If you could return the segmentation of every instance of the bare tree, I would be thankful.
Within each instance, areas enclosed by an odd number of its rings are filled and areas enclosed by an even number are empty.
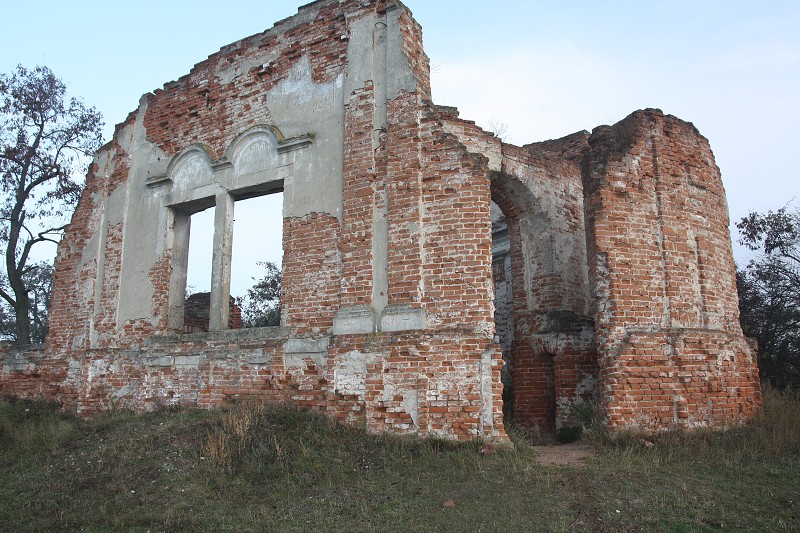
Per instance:
[[[35,277],[28,263],[32,247],[41,242],[57,242],[67,222],[66,218],[78,200],[82,187],[81,177],[91,155],[100,147],[101,139],[102,117],[94,108],[87,108],[78,98],[66,99],[66,86],[47,67],[37,67],[31,70],[18,66],[14,73],[0,75],[0,243],[4,246],[6,283],[0,286],[0,296],[13,310],[15,318],[14,338],[17,343],[28,344],[31,340],[31,290],[28,281]]]
[[[505,138],[508,132],[508,125],[503,121],[499,119],[495,118],[491,118],[488,122],[488,131],[490,132],[502,140]]]

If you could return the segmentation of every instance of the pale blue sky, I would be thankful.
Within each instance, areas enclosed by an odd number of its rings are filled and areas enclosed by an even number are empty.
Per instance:
[[[800,193],[800,171],[793,161],[798,152],[795,131],[800,119],[800,2],[767,0],[543,1],[407,0],[407,4],[423,27],[426,50],[431,60],[433,92],[435,103],[458,106],[462,116],[486,126],[490,120],[505,122],[510,141],[521,145],[619,121],[637,108],[656,107],[694,123],[710,141],[723,175],[733,221],[753,210],[776,209]],[[9,72],[17,63],[47,65],[68,84],[70,92],[102,111],[107,123],[106,135],[135,108],[141,95],[177,78],[224,45],[271,27],[278,20],[294,14],[301,2],[282,0],[207,2],[200,1],[70,2],[41,0],[6,4],[0,26],[0,71]],[[739,261],[747,257],[737,249]]]

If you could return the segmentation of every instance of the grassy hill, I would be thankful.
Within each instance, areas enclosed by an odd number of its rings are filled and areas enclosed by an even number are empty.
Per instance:
[[[541,466],[535,462],[536,451],[518,437],[512,450],[490,450],[478,444],[454,445],[442,441],[367,435],[309,412],[244,404],[212,412],[173,408],[144,415],[121,413],[82,420],[59,412],[56,406],[0,399],[0,531],[590,531],[800,531],[800,398],[768,393],[763,415],[746,427],[724,432],[703,431],[646,438],[628,434],[611,439],[590,432],[587,438],[596,455],[582,467]]]

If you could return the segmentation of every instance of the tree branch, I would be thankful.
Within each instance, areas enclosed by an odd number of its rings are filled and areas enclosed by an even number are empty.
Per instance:
[[[0,288],[0,296],[14,308],[16,307],[16,301],[2,288]]]

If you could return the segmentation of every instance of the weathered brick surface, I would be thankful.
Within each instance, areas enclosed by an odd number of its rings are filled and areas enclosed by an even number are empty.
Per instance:
[[[69,297],[62,298],[56,293],[50,307],[49,332],[46,342],[48,349],[58,350],[66,348],[87,348],[89,344],[91,318],[96,305],[100,306],[94,285],[101,258],[83,262],[84,251],[90,246],[100,246],[106,244],[98,237],[105,229],[106,220],[104,212],[104,204],[108,197],[110,188],[120,181],[127,172],[126,157],[117,142],[113,141],[101,149],[102,156],[96,158],[87,175],[85,187],[77,208],[59,246],[56,261],[58,265],[53,281],[54,287],[63,287]],[[126,122],[115,129],[118,135],[134,121],[131,114]]]
[[[292,19],[287,19],[276,24],[272,30],[242,40],[227,46],[195,66],[189,74],[155,92],[149,99],[145,125],[150,139],[156,140],[168,155],[175,155],[188,146],[202,139],[215,155],[221,156],[235,136],[253,126],[271,122],[272,118],[264,104],[265,98],[276,82],[288,76],[291,68],[302,58],[306,58],[310,67],[313,81],[318,83],[333,80],[342,70],[346,62],[348,35],[346,16],[357,17],[362,15],[358,2],[349,1],[340,6],[336,3],[325,2],[307,6],[306,11],[319,10],[313,20],[296,22]],[[368,9],[378,9],[387,2],[381,1]]]
[[[342,215],[343,237],[341,242],[342,262],[341,305],[366,305],[371,302],[373,287],[373,247],[374,227],[373,205],[386,202],[381,199],[385,193],[385,181],[378,179],[379,171],[373,146],[374,98],[373,84],[369,85],[351,93],[346,111],[345,136],[349,141],[345,147],[346,166],[343,175],[343,211]]]
[[[284,219],[284,256],[281,297],[282,323],[292,328],[296,335],[327,333],[332,326],[335,313],[339,306],[339,296],[341,284],[341,261],[338,246],[340,239],[340,229],[338,221],[333,217],[316,214],[300,219]]]
[[[724,191],[708,142],[690,124],[653,109],[634,113],[616,126],[596,129],[589,141],[591,150],[583,162],[590,273],[595,292],[595,320],[600,359],[601,405],[611,427],[634,425],[649,427],[684,427],[739,422],[751,416],[761,403],[756,360],[739,327],[735,280]]]
[[[508,228],[513,332],[510,349],[512,362],[509,371],[512,383],[513,415],[517,423],[536,427],[544,432],[573,423],[570,413],[574,404],[593,400],[596,393],[597,369],[595,345],[589,307],[589,293],[584,240],[583,191],[579,161],[587,147],[588,132],[581,132],[559,140],[518,147],[505,144],[470,121],[459,119],[456,109],[437,107],[447,130],[472,151],[485,155],[492,170],[491,199],[501,210]]]
[[[99,152],[57,258],[50,332],[43,350],[1,349],[0,393],[53,399],[84,415],[121,407],[139,410],[175,404],[209,407],[247,396],[305,406],[371,430],[442,436],[455,439],[504,439],[501,343],[509,349],[514,418],[545,433],[570,424],[573,405],[599,400],[608,427],[640,426],[653,429],[726,424],[748,418],[760,404],[757,367],[739,328],[724,193],[708,144],[690,125],[655,111],[639,112],[613,127],[519,147],[506,144],[448,108],[433,105],[420,27],[401,3],[319,0],[261,34],[230,44],[194,67],[189,74],[142,99],[139,109],[117,128],[114,139]],[[183,334],[182,305],[189,216],[214,205],[223,231],[232,201],[284,189],[282,327]],[[494,338],[491,201],[500,207],[508,227],[509,325]]]
[[[430,322],[430,327],[469,328],[492,328],[481,332],[487,335],[493,334],[491,261],[490,182],[486,159],[466,152],[454,138],[445,134],[440,123],[426,107],[420,123],[424,143],[421,149],[421,191],[422,207],[419,213],[420,219],[412,223],[421,225],[419,231],[424,242],[415,251],[421,256],[423,267],[421,284],[425,306],[436,319]]]
[[[508,227],[514,312],[513,365],[510,372],[513,382],[514,414],[517,421],[544,429],[569,424],[571,405],[599,397],[609,427],[638,426],[656,428],[737,422],[749,417],[761,403],[756,362],[740,331],[727,214],[720,176],[707,143],[692,126],[656,111],[639,112],[613,127],[598,128],[592,136],[583,131],[561,139],[516,147],[503,144],[470,122],[459,119],[454,109],[439,107],[447,129],[465,145],[493,161],[492,199],[502,210]],[[615,354],[661,330],[661,351],[682,352],[684,344],[678,340],[689,330],[713,354],[731,351],[724,364],[673,368],[673,362],[638,358],[622,364]],[[656,407],[650,398],[650,386],[666,398]],[[627,399],[622,415],[613,403]],[[668,417],[663,412],[672,401]],[[642,376],[639,366],[648,367]]]

